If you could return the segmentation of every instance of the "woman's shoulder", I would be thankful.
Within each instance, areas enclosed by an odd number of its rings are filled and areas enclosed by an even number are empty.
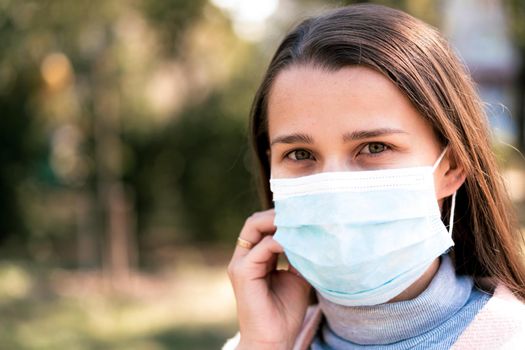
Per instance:
[[[516,349],[522,347],[525,342],[525,304],[518,298],[504,285],[500,283],[494,287],[493,294],[486,304],[477,314],[472,322],[462,334],[454,345],[452,349]],[[482,282],[487,286],[487,281]]]
[[[487,278],[482,279],[477,279],[476,284],[477,288],[487,293],[492,294],[490,299],[482,310],[488,315],[492,315],[496,316],[501,314],[501,316],[517,317],[519,319],[525,318],[525,303],[519,298],[504,284],[493,279]],[[481,317],[482,313],[480,312],[478,316]]]

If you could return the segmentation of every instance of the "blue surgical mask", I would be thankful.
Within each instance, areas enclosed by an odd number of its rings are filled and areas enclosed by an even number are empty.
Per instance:
[[[434,260],[455,244],[451,237],[455,196],[454,192],[448,231],[443,223],[435,192],[433,172],[446,152],[446,148],[433,166],[428,166],[370,171],[328,172],[295,178],[271,178],[270,185],[275,206],[275,224],[277,228],[274,239],[281,244],[290,263],[323,297],[335,303],[348,306],[374,305],[384,303],[398,295],[418,279],[429,267]]]

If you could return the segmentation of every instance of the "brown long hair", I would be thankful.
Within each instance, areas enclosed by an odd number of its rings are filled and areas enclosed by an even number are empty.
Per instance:
[[[263,206],[267,208],[273,207],[268,182],[270,175],[270,165],[267,153],[269,146],[267,118],[267,103],[272,84],[278,74],[291,65],[311,65],[332,71],[351,65],[365,65],[379,71],[395,83],[433,127],[441,143],[449,145],[451,153],[467,173],[466,181],[458,191],[453,237],[455,246],[452,252],[457,272],[477,277],[494,277],[525,301],[525,269],[521,253],[523,238],[519,230],[512,205],[507,194],[494,156],[491,150],[487,123],[482,104],[475,90],[469,74],[436,29],[401,11],[378,5],[361,4],[340,8],[302,22],[284,38],[273,57],[253,102],[250,123],[251,139],[259,175],[259,188]],[[450,204],[447,200],[443,207],[443,220],[448,219]]]

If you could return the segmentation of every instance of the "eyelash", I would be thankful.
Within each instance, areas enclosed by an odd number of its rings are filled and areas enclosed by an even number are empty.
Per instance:
[[[380,152],[375,153],[369,152],[371,153],[362,153],[362,155],[364,155],[368,157],[375,157],[379,156],[386,151],[390,150],[393,148],[392,147],[382,142],[370,142],[365,144],[360,148],[360,152],[357,154],[361,154],[361,151],[366,147],[372,145],[382,145],[384,148],[384,150]],[[310,157],[313,157],[313,152],[303,148],[300,148],[289,151],[283,157],[291,161],[296,162],[300,162],[309,160],[313,160],[309,159],[295,160],[288,157],[295,152],[302,151],[308,152],[310,155]]]

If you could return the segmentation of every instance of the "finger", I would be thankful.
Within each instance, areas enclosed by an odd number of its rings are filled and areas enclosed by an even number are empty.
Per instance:
[[[236,260],[232,259],[228,267],[228,272],[230,279],[234,285],[245,282],[261,279],[268,275],[272,271],[271,267],[274,257],[283,252],[283,248],[270,236],[266,236],[244,257],[240,257]]]
[[[247,278],[251,280],[265,277],[270,272],[274,270],[275,260],[278,254],[283,253],[284,249],[278,242],[274,240],[272,236],[266,236],[243,258],[242,263],[244,274]]]
[[[275,233],[276,228],[274,225],[274,218],[275,216],[273,208],[262,212],[255,213],[247,219],[240,233],[239,237],[244,240],[248,241],[256,246],[262,239],[266,235]],[[233,259],[247,255],[250,249],[238,246],[237,245],[233,255]]]

